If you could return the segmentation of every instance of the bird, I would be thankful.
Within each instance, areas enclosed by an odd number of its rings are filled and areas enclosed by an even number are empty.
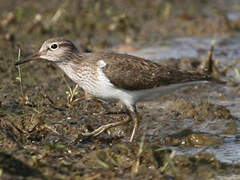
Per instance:
[[[203,83],[217,80],[207,73],[209,69],[201,72],[195,71],[184,71],[171,67],[161,65],[153,61],[130,55],[111,52],[98,52],[86,53],[80,52],[76,46],[71,41],[61,37],[52,38],[45,41],[38,52],[29,56],[22,60],[18,61],[15,65],[19,65],[31,61],[37,61],[43,59],[51,62],[57,65],[61,69],[76,83],[87,93],[99,99],[107,101],[117,101],[125,107],[126,107],[129,118],[125,118],[124,120],[103,125],[91,132],[82,133],[83,136],[96,136],[109,129],[110,128],[126,124],[133,120],[133,129],[130,138],[130,142],[132,142],[134,138],[140,122],[140,117],[136,107],[137,102],[152,100],[157,97],[167,94],[174,90],[187,86],[199,83]]]

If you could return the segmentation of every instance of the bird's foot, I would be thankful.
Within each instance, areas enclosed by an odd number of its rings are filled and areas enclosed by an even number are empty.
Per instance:
[[[82,133],[83,136],[97,136],[109,129],[115,127],[126,124],[127,123],[132,119],[128,117],[129,118],[124,119],[124,120],[113,123],[108,123],[110,124],[103,125],[91,132]]]
[[[136,110],[136,108],[135,106],[130,110],[128,112],[129,115],[128,118],[124,119],[124,120],[113,123],[111,123],[104,125],[101,126],[95,130],[91,132],[82,133],[83,136],[97,136],[107,130],[111,128],[126,124],[127,123],[132,120],[134,121],[134,127],[130,138],[130,142],[134,141],[133,140],[139,125],[139,121],[140,119],[138,114]]]

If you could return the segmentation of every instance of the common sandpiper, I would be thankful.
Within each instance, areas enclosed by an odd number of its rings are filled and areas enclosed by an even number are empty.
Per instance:
[[[63,38],[53,38],[45,41],[38,52],[30,56],[23,60],[16,63],[18,65],[34,60],[43,59],[53,62],[61,69],[76,83],[86,92],[97,98],[105,100],[116,100],[118,101],[127,108],[130,118],[125,118],[124,120],[103,125],[91,132],[83,133],[84,136],[96,136],[110,128],[125,124],[132,120],[134,124],[130,140],[132,142],[139,124],[140,119],[136,107],[136,103],[142,101],[150,100],[159,96],[167,94],[173,90],[193,84],[206,82],[214,80],[208,73],[200,72],[181,71],[181,70],[161,65],[155,62],[138,57],[125,54],[121,54],[112,52],[104,52],[84,53],[80,52],[72,42]]]

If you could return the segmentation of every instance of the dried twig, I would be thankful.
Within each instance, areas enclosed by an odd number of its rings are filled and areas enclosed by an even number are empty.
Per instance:
[[[17,66],[18,70],[18,77],[15,78],[19,81],[20,86],[21,96],[24,97],[23,89],[22,82],[22,77],[21,66],[19,66],[21,65]],[[17,61],[20,61],[21,57],[21,49],[19,48]]]
[[[69,84],[65,78],[63,74],[64,83],[65,82],[68,88],[68,91],[66,91],[67,97],[67,101],[68,105],[73,105],[73,104],[81,99],[83,98],[76,98],[75,100],[75,97],[78,93],[78,89],[79,85],[77,84],[73,87],[75,88],[71,88]]]

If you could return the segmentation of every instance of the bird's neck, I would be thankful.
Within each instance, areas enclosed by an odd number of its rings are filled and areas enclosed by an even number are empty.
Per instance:
[[[57,63],[58,67],[64,71],[70,79],[71,79],[75,82],[77,83],[78,82],[77,71],[76,73],[76,68],[73,68],[77,66],[76,65],[74,61],[68,62],[64,62],[66,61],[59,63]]]

